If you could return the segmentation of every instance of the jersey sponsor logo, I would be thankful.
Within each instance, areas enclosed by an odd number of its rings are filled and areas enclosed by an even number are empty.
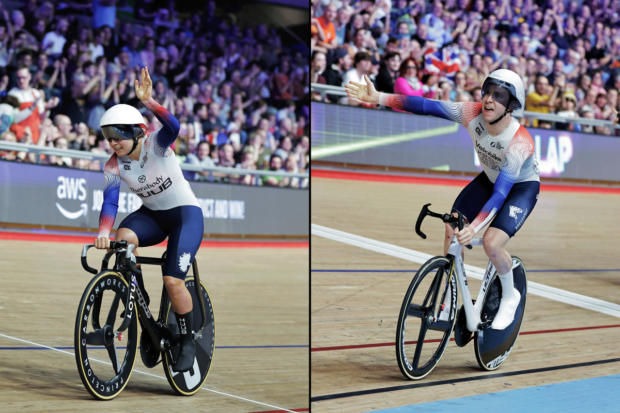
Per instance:
[[[504,148],[501,144],[500,142],[492,142],[490,145],[490,146],[499,150],[505,149]]]
[[[144,166],[148,160],[148,152],[146,152],[140,163],[140,168],[143,168]]]
[[[509,208],[510,208],[509,212],[509,216],[515,219],[515,224],[519,223],[518,222],[518,214],[523,212],[523,210],[517,207],[510,205]]]
[[[131,170],[131,169],[130,165],[124,165],[124,170]]]
[[[191,258],[191,254],[189,253],[183,253],[179,258],[179,264],[178,264],[181,271],[186,272],[188,269],[190,265]]]
[[[479,136],[481,135],[484,130],[485,132],[485,130],[482,124],[479,121],[478,125],[479,126],[475,128],[475,130]]]
[[[476,143],[476,147],[478,155],[480,162],[486,165],[490,168],[497,171],[501,170],[499,164],[503,163],[503,160],[495,154],[491,152],[486,150],[477,140]]]
[[[130,188],[133,192],[142,198],[145,198],[162,193],[165,190],[169,188],[172,184],[170,177],[169,177],[164,180],[163,176],[159,176],[153,183],[148,183],[144,186],[140,188]],[[138,178],[139,183],[143,183],[146,181],[146,177],[143,175]]]

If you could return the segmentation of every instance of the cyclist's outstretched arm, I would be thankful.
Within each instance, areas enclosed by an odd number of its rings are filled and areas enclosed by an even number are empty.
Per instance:
[[[104,199],[101,210],[99,222],[99,229],[98,238],[105,237],[109,238],[109,236],[114,224],[118,208],[118,204],[120,189],[120,185],[121,181],[117,155],[115,153],[105,165],[104,170],[104,178],[105,182],[104,191]]]
[[[485,204],[479,214],[470,226],[476,234],[486,225],[491,221],[503,205],[518,176],[525,161],[534,154],[534,144],[532,138],[525,128],[521,126],[509,144],[506,151],[506,162],[495,181],[491,197]]]
[[[365,75],[365,80],[368,84],[362,84],[351,82],[345,86],[349,98],[351,98],[370,103],[379,104],[386,106],[420,115],[434,116],[459,123],[466,127],[468,126],[469,122],[481,113],[481,104],[472,102],[462,103],[458,103],[432,100],[421,97],[401,95],[383,93],[376,91],[371,81]]]

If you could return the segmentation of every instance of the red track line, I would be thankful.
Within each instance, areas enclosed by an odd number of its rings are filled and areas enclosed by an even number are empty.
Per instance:
[[[63,235],[11,232],[0,232],[0,240],[13,240],[24,241],[47,242],[72,243],[88,244],[93,242],[96,236],[95,235],[87,236]],[[200,247],[217,248],[309,248],[309,243],[296,241],[287,242],[239,241],[203,241]],[[156,246],[167,246],[167,240]]]
[[[251,412],[254,413],[278,413],[284,411],[282,410],[274,410],[270,411],[266,411],[256,412]],[[301,409],[288,409],[296,412],[304,412],[309,411],[309,408],[305,408]]]
[[[456,186],[463,187],[469,183],[469,180],[463,180],[443,178],[418,177],[397,175],[381,174],[364,173],[337,171],[332,171],[316,169],[311,169],[311,177],[349,180],[382,182],[403,183]]]
[[[416,177],[410,176],[382,174],[364,173],[341,171],[333,171],[327,170],[315,169],[311,171],[311,176],[317,178],[340,179],[347,180],[382,182],[401,183],[454,186],[463,187],[469,183],[469,180],[445,178]],[[620,194],[620,188],[613,188],[589,186],[565,185],[559,185],[542,183],[540,191],[561,192],[593,193]]]
[[[605,326],[584,327],[563,329],[547,330],[542,330],[526,332],[520,332],[519,335],[529,335],[538,334],[555,333],[588,330],[597,329],[618,328],[620,325],[609,325]],[[310,352],[328,351],[352,349],[365,348],[394,346],[395,342],[390,343],[381,343],[360,345],[325,347],[312,348]],[[441,342],[440,338],[432,340],[426,340],[425,343]],[[416,344],[418,341],[408,341],[404,344]],[[454,341],[453,337],[450,341]]]

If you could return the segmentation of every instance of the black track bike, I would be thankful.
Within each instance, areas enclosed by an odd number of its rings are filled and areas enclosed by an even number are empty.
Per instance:
[[[84,245],[81,257],[82,266],[87,271],[95,275],[84,291],[77,312],[74,339],[75,354],[78,371],[85,388],[95,399],[110,400],[117,396],[126,386],[132,374],[140,343],[140,354],[145,367],[152,368],[161,362],[169,383],[177,394],[187,396],[195,394],[205,382],[211,366],[215,347],[215,322],[212,304],[205,285],[200,281],[196,259],[192,266],[193,274],[186,277],[185,282],[193,302],[193,326],[201,326],[192,335],[197,348],[193,367],[188,372],[178,373],[172,370],[179,352],[179,330],[165,286],[163,288],[157,321],[144,300],[144,294],[139,285],[134,274],[142,275],[136,264],[164,265],[165,253],[162,258],[136,257],[132,254],[135,246],[124,241],[111,241],[109,250],[103,258],[100,272],[87,264],[87,252],[94,244]],[[115,255],[115,263],[112,269],[108,269],[109,259]],[[138,321],[141,327],[141,335],[138,343]],[[102,308],[105,318],[101,318]]]

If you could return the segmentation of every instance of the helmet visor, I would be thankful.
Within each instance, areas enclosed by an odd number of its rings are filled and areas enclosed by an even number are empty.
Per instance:
[[[492,96],[493,100],[507,108],[510,102],[511,98],[511,94],[509,90],[498,84],[494,82],[485,81],[482,90],[482,96],[483,98],[488,95]]]
[[[141,127],[137,125],[108,125],[101,128],[104,136],[108,141],[113,140],[119,141],[122,140],[128,140],[136,138],[142,136],[144,133]]]

